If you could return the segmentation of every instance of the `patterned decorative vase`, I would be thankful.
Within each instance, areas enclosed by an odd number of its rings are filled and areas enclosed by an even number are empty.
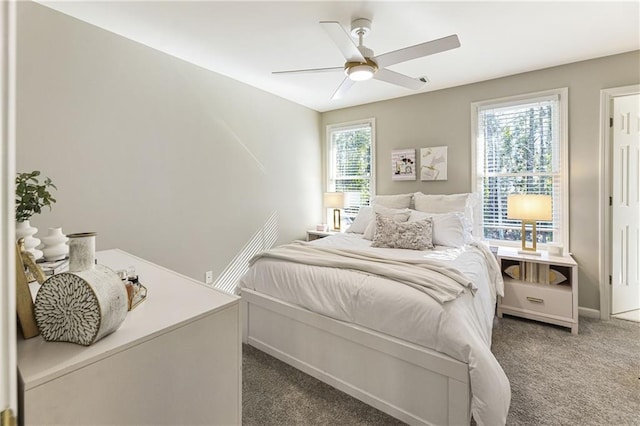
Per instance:
[[[69,240],[62,232],[62,228],[49,228],[47,236],[41,239],[44,246],[42,249],[45,261],[54,261],[63,259],[69,254],[69,246],[65,243]]]
[[[39,259],[43,256],[43,252],[35,248],[41,244],[41,240],[32,236],[37,233],[38,229],[30,225],[29,220],[26,220],[21,222],[17,222],[16,227],[16,240],[20,238],[24,238],[24,244],[25,250],[33,255],[35,260]]]

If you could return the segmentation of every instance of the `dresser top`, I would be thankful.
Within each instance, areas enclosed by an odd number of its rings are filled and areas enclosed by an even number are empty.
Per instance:
[[[25,341],[19,336],[17,348],[19,370],[26,390],[117,353],[233,305],[238,303],[238,297],[216,290],[190,278],[154,264],[118,249],[96,252],[97,262],[114,270],[125,269],[130,266],[134,266],[140,281],[148,290],[147,299],[127,314],[125,320],[116,331],[88,347],[71,343],[55,342],[46,342],[40,335]]]

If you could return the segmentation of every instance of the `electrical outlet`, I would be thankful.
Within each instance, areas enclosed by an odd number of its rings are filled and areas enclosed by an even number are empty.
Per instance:
[[[208,284],[213,284],[213,271],[207,271],[205,274],[205,283]]]

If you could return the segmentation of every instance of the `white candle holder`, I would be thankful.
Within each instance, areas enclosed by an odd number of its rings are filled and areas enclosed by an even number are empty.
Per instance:
[[[66,235],[69,239],[69,272],[79,272],[91,269],[94,267],[95,261],[95,232],[85,232]]]

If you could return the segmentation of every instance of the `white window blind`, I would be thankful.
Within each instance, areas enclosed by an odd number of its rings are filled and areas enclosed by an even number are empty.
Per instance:
[[[521,241],[521,221],[507,219],[507,197],[510,193],[552,195],[553,211],[552,221],[538,221],[537,243],[541,244],[554,243],[568,245],[566,161],[567,144],[566,135],[566,108],[563,104],[566,93],[566,88],[546,93],[496,101],[488,101],[474,104],[477,123],[474,136],[476,161],[475,186],[481,193],[482,205],[483,235],[485,239],[500,241]]]
[[[369,205],[374,192],[373,180],[374,134],[374,119],[369,119],[361,122],[342,124],[328,126],[327,133],[328,158],[327,165],[327,192],[345,192],[345,197],[344,217],[354,219],[361,206]]]

